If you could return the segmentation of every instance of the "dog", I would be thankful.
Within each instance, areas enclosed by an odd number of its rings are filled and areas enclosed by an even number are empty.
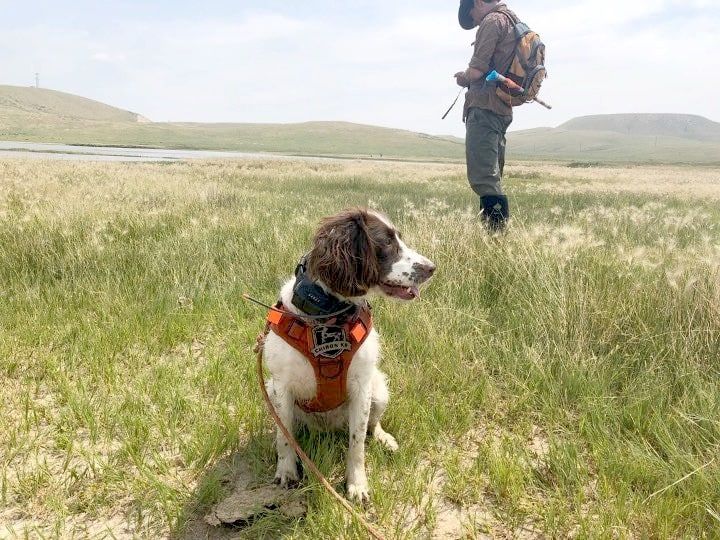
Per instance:
[[[372,325],[368,297],[379,295],[409,302],[419,297],[419,286],[430,279],[437,268],[430,260],[408,247],[388,218],[374,211],[360,208],[347,210],[323,220],[314,236],[311,249],[298,265],[295,275],[282,286],[278,304],[269,314],[268,331],[263,348],[264,359],[271,376],[266,382],[268,393],[283,424],[291,431],[300,423],[316,429],[350,430],[346,469],[346,488],[349,499],[358,502],[369,502],[369,490],[365,467],[365,441],[368,433],[392,452],[399,450],[397,440],[381,427],[381,418],[390,400],[385,376],[378,368],[380,349],[379,335]],[[284,487],[292,487],[299,482],[296,454],[278,427],[276,438],[277,462],[275,482]]]

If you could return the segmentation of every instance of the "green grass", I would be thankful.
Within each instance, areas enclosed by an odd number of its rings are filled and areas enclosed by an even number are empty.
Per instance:
[[[482,230],[461,167],[449,165],[245,162],[107,165],[4,160],[0,162],[0,519],[0,535],[60,537],[84,536],[191,537],[205,531],[201,518],[230,488],[234,462],[242,461],[270,480],[274,466],[272,428],[258,391],[251,349],[265,314],[240,298],[245,291],[270,302],[304,250],[319,218],[351,205],[367,205],[388,213],[409,243],[438,263],[439,273],[415,304],[375,301],[376,324],[384,339],[383,369],[388,373],[392,396],[385,423],[402,447],[396,456],[369,442],[368,465],[373,501],[365,513],[391,538],[420,538],[458,518],[468,534],[659,538],[720,536],[720,420],[720,211],[711,188],[686,193],[674,183],[691,177],[708,187],[718,171],[689,168],[574,169],[518,163],[509,167],[508,182],[515,218],[508,236],[492,240]],[[271,515],[236,533],[245,538],[364,538],[311,477],[306,479],[309,515],[298,522]],[[303,432],[299,441],[332,482],[342,487],[346,436]]]

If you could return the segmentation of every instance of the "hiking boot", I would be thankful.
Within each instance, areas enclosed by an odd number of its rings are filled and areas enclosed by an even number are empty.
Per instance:
[[[510,217],[509,205],[507,197],[503,195],[491,195],[482,197],[481,198],[482,207],[481,220],[490,233],[499,233],[504,232],[507,222]]]

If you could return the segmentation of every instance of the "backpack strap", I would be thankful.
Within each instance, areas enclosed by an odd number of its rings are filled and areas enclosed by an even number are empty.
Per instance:
[[[510,21],[511,27],[511,32],[515,32],[515,28],[520,22],[516,15],[505,9],[499,9],[494,12],[504,15]],[[508,59],[503,64],[502,70],[500,72],[503,74],[507,73],[512,65],[514,59],[517,54],[517,36],[515,36],[516,46]],[[500,66],[494,66],[495,69]]]
[[[510,21],[513,26],[517,25],[520,21],[515,14],[511,13],[509,10],[503,9],[499,9],[495,12],[505,15]]]

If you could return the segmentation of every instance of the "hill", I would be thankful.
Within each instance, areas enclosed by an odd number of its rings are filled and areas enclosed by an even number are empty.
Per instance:
[[[571,120],[556,128],[541,128],[512,132],[508,136],[508,156],[516,158],[553,159],[611,162],[627,162],[720,163],[720,124],[699,116],[675,114],[618,114],[580,117]]]
[[[295,124],[245,124],[153,123],[137,114],[74,95],[43,89],[0,86],[0,140],[43,142],[103,146],[122,146],[179,149],[228,150],[246,152],[271,152],[285,154],[460,161],[464,159],[464,143],[462,139],[446,136],[436,136],[403,130],[341,122],[311,122]],[[602,161],[720,163],[720,124],[698,116],[661,114],[623,114],[575,118],[556,128],[542,128],[509,133],[508,158]]]
[[[640,162],[673,163],[720,164],[720,142],[706,142],[676,137],[624,135],[612,132],[569,130],[547,128],[543,129],[513,132],[508,135],[508,158],[573,160],[607,162]]]
[[[103,146],[107,145],[180,149],[225,150],[310,155],[370,156],[409,159],[460,160],[464,155],[464,141],[454,137],[436,136],[403,130],[339,122],[311,122],[295,124],[215,124],[189,123],[152,123],[135,113],[121,110],[95,101],[64,93],[41,89],[0,86],[0,140],[14,140]]]
[[[117,122],[126,122],[135,123],[146,120],[138,114],[123,110],[89,99],[66,93],[44,89],[7,86],[0,85],[0,120],[7,122],[13,120],[30,120],[46,124],[65,122],[71,123],[84,121]]]
[[[720,124],[700,116],[676,114],[614,114],[578,117],[563,124],[558,129],[577,131],[596,131],[620,133],[626,135],[675,137],[703,141],[720,141]]]

